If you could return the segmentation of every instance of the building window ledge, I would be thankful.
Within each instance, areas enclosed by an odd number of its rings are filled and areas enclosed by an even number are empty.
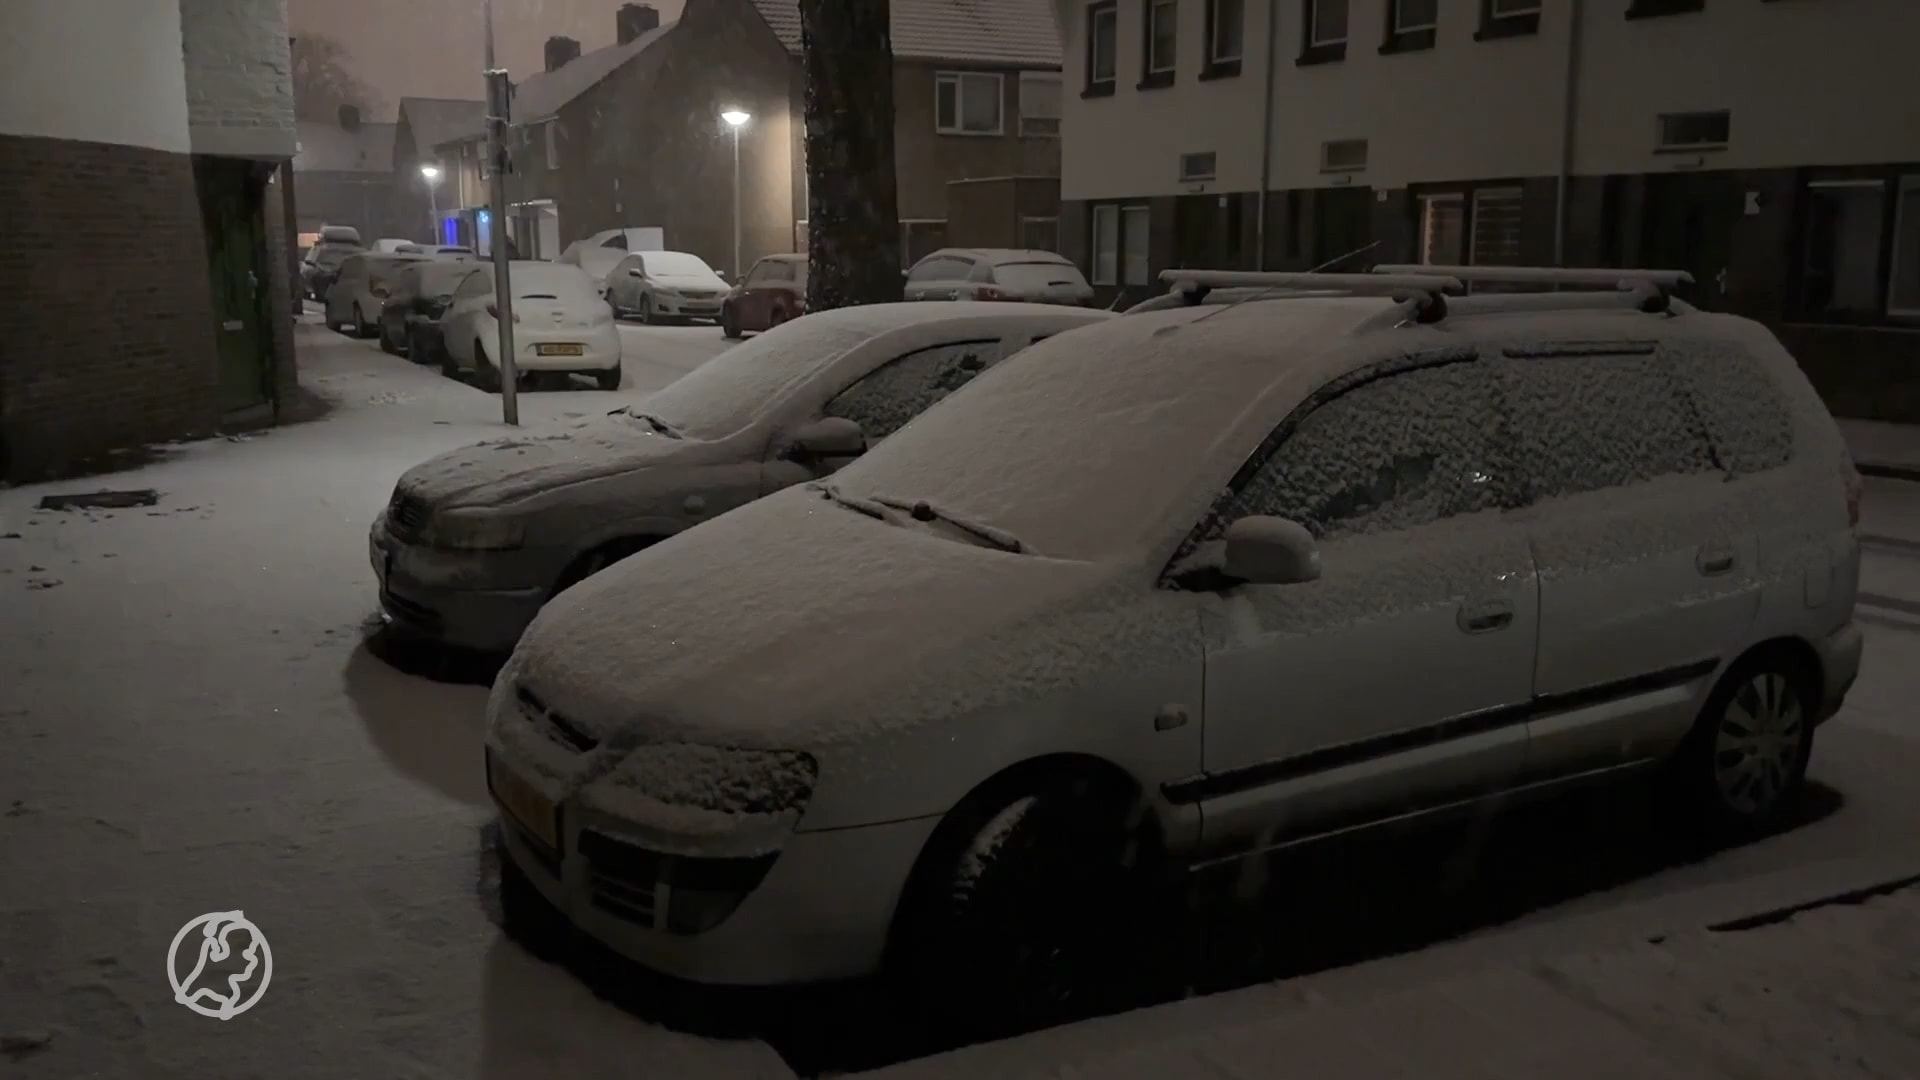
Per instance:
[[[1435,48],[1438,33],[1435,28],[1430,27],[1423,29],[1390,33],[1378,50],[1383,55],[1387,55],[1428,50]]]
[[[1116,91],[1116,83],[1112,80],[1088,83],[1080,95],[1084,98],[1112,97]]]
[[[1705,0],[1633,0],[1625,13],[1625,18],[1631,20],[1701,12],[1705,11]]]
[[[1242,71],[1242,61],[1238,58],[1222,60],[1212,60],[1207,62],[1198,75],[1198,80],[1205,81],[1239,76]]]
[[[1490,17],[1484,20],[1473,36],[1475,41],[1490,41],[1538,35],[1539,31],[1539,12],[1514,16]]]
[[[1150,90],[1166,88],[1173,86],[1175,82],[1176,73],[1171,70],[1146,73],[1135,86],[1137,90]]]
[[[1340,62],[1346,58],[1347,44],[1343,41],[1328,44],[1308,46],[1301,51],[1296,60],[1297,67]]]

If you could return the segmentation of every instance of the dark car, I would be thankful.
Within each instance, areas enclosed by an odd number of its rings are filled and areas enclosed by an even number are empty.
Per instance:
[[[301,267],[301,274],[307,298],[324,303],[329,289],[337,278],[340,266],[348,256],[367,253],[365,249],[356,244],[338,243],[323,240],[309,249]]]
[[[408,356],[417,363],[436,363],[441,355],[440,320],[458,283],[477,266],[472,256],[435,258],[406,265],[391,283],[388,295],[380,313],[378,327],[382,348],[390,353]]]
[[[722,302],[720,322],[725,338],[736,339],[745,333],[766,330],[804,314],[807,283],[807,256],[800,254],[781,254],[764,257],[754,264],[745,276],[728,294]]]

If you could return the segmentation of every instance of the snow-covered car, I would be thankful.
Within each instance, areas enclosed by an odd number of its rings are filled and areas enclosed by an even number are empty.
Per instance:
[[[443,359],[440,322],[452,300],[453,291],[476,267],[471,258],[434,257],[422,259],[401,269],[393,278],[379,317],[378,332],[383,350],[399,355],[405,355],[419,364],[440,363]]]
[[[509,279],[512,289],[515,365],[521,378],[574,373],[593,376],[602,390],[618,390],[622,379],[622,349],[612,311],[586,273],[576,266],[530,259],[510,263]],[[440,321],[444,370],[450,375],[471,374],[476,384],[487,390],[499,390],[500,372],[496,359],[499,330],[494,269],[491,263],[470,263],[469,272],[456,287]]]
[[[653,969],[702,983],[762,984],[861,976],[898,963],[909,984],[992,1002],[1044,1000],[1080,957],[1128,957],[1166,926],[1139,915],[1146,882],[1373,825],[1510,804],[1593,778],[1652,773],[1677,800],[1671,826],[1756,827],[1780,811],[1804,775],[1816,723],[1834,715],[1859,670],[1862,637],[1853,620],[1860,557],[1838,428],[1786,349],[1757,322],[1693,310],[1663,293],[1444,296],[1454,278],[1391,279],[1401,301],[1346,278],[1343,294],[1118,316],[1036,345],[828,479],[787,489],[638,554],[548,603],[497,677],[489,704],[486,768],[503,823],[508,911],[558,911],[590,936]]]
[[[365,250],[356,243],[330,242],[324,240],[313,245],[303,258],[300,271],[304,294],[311,300],[324,303],[341,265],[349,256],[363,254]]]
[[[907,300],[998,300],[1090,306],[1095,296],[1091,287],[1072,260],[1050,251],[1020,249],[943,248],[925,256],[906,271],[904,289]]]
[[[374,337],[379,331],[379,322],[395,276],[403,269],[426,258],[420,255],[363,253],[348,256],[340,263],[336,278],[326,291],[323,320],[328,330],[344,330],[360,337]]]
[[[645,401],[557,431],[485,442],[431,459],[404,474],[371,532],[371,553],[388,617],[407,631],[454,645],[504,653],[549,598],[609,563],[776,490],[827,475],[985,369],[1039,339],[1112,316],[1104,312],[1033,309],[1012,305],[888,304],[839,310],[776,329],[709,361]]]
[[[664,231],[657,227],[630,227],[601,231],[569,244],[555,261],[577,266],[587,271],[603,289],[612,271],[629,252],[655,250],[664,248]]]
[[[808,256],[804,254],[777,254],[764,257],[752,266],[744,277],[722,301],[720,321],[724,337],[735,340],[746,333],[766,330],[800,316],[805,311],[808,273]]]
[[[377,239],[371,249],[373,253],[380,254],[422,253],[422,245],[409,239],[389,237]]]
[[[618,315],[638,318],[645,322],[682,321],[694,318],[719,320],[722,302],[730,290],[730,285],[699,257],[683,252],[651,251],[629,254],[616,265],[607,279],[607,299]]]

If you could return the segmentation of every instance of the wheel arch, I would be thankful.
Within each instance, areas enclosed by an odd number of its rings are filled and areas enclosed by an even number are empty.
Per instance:
[[[1722,681],[1735,670],[1770,659],[1777,659],[1806,677],[1813,693],[1818,696],[1824,685],[1825,664],[1814,646],[1804,638],[1788,635],[1767,639],[1750,646],[1725,667],[1721,676]]]

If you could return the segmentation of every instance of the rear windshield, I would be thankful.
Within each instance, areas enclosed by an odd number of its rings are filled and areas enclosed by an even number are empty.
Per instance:
[[[384,284],[396,278],[400,272],[411,266],[417,265],[418,260],[402,258],[368,258],[367,265],[369,279],[376,284]]]
[[[590,277],[578,268],[566,264],[514,263],[511,270],[511,282],[515,297],[548,296],[558,299],[581,299],[599,302],[599,291]]]
[[[993,269],[994,280],[998,283],[1021,289],[1042,289],[1054,286],[1070,286],[1077,287],[1086,285],[1085,280],[1076,267],[1070,264],[1046,262],[1026,262],[996,265]]]
[[[336,246],[326,245],[318,248],[313,257],[314,263],[320,267],[329,268],[337,268],[348,256],[361,253],[359,249],[348,246]]]
[[[413,272],[418,275],[419,292],[424,295],[433,296],[450,294],[464,277],[475,269],[471,264],[450,260],[439,260],[420,264]]]

